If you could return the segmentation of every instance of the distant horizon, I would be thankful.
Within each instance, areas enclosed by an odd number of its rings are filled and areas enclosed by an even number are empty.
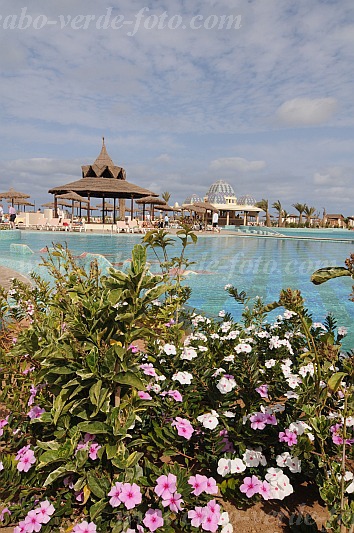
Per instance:
[[[270,204],[279,200],[287,211],[297,202],[347,216],[354,216],[354,97],[352,68],[354,56],[354,15],[352,0],[266,0],[239,0],[235,5],[226,0],[187,3],[181,0],[172,0],[167,5],[160,0],[145,4],[140,0],[122,0],[118,6],[103,5],[93,0],[54,3],[38,0],[35,7],[25,7],[20,0],[3,0],[0,10],[0,43],[6,52],[0,55],[0,192],[12,187],[20,191],[29,191],[39,204],[48,201],[50,188],[81,178],[81,165],[92,163],[100,152],[102,135],[106,140],[107,149],[115,164],[126,169],[128,181],[159,194],[170,191],[173,202],[181,203],[190,194],[204,195],[213,182],[221,178],[232,185],[237,197],[248,194],[259,200],[268,199]]]

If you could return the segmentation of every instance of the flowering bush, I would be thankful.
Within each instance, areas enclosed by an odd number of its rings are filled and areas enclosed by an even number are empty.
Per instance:
[[[0,424],[0,498],[7,506],[1,515],[4,523],[16,523],[15,532],[54,532],[66,525],[76,532],[190,531],[194,530],[232,532],[227,513],[223,512],[221,498],[230,498],[242,505],[258,500],[284,500],[304,481],[316,485],[332,512],[331,528],[349,527],[354,515],[352,461],[354,436],[353,357],[340,353],[340,341],[345,333],[330,319],[323,325],[312,321],[298,292],[282,291],[279,301],[266,306],[259,300],[245,308],[243,323],[237,324],[223,311],[216,320],[182,310],[187,294],[179,271],[188,265],[183,255],[191,234],[181,230],[182,258],[167,261],[166,248],[169,244],[165,232],[154,232],[145,239],[147,245],[163,251],[161,275],[150,274],[145,245],[134,247],[130,269],[125,273],[111,269],[109,276],[100,276],[95,263],[86,274],[65,250],[56,247],[47,265],[55,278],[52,286],[36,278],[36,288],[30,290],[17,282],[2,306],[7,318],[27,321],[10,346],[2,350],[0,380],[11,385],[4,389],[1,400],[7,406]],[[272,324],[266,321],[268,311],[280,307],[284,310]],[[172,279],[168,272],[177,263],[179,275]],[[228,287],[237,299],[237,290]]]

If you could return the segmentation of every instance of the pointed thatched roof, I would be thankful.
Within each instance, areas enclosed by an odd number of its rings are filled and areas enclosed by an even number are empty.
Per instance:
[[[121,167],[114,165],[113,161],[109,155],[106,149],[105,142],[103,136],[103,141],[101,151],[99,155],[96,159],[92,165],[82,165],[82,177],[113,178],[125,180],[126,178],[126,174],[125,170]]]
[[[146,189],[145,189],[121,179],[114,179],[86,177],[74,182],[52,188],[47,192],[57,195],[66,193],[70,191],[76,192],[82,196],[100,198],[140,198],[149,195],[154,195],[154,193]]]

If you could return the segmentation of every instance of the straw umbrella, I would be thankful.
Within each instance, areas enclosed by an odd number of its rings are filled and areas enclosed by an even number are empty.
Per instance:
[[[165,205],[166,207],[167,203],[163,199],[150,195],[136,200],[137,205],[138,204],[142,204],[143,206],[143,220],[145,220],[145,208],[146,204],[150,204],[151,220],[154,218],[154,206],[157,205],[161,206]]]
[[[74,207],[74,202],[84,203],[89,204],[89,201],[84,198],[75,192],[71,191],[67,192],[69,193],[62,194],[55,197],[55,201],[54,204],[57,200],[57,198],[65,200],[71,200],[72,202],[72,206],[71,221],[73,221]]]
[[[14,199],[14,204],[16,204],[18,208],[21,206],[23,206],[25,211],[26,206],[30,206],[34,207],[36,205],[33,203],[29,202],[26,200]],[[12,202],[8,202],[9,204]]]
[[[30,195],[28,195],[24,193],[16,191],[14,188],[10,188],[9,191],[4,192],[0,194],[0,198],[4,198],[10,200],[11,200],[12,205],[13,207],[15,202],[18,198],[18,200],[30,198]]]

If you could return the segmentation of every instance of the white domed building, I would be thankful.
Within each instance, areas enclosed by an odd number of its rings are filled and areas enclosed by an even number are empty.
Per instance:
[[[210,186],[206,196],[206,200],[219,210],[219,226],[238,225],[248,225],[251,218],[254,223],[258,225],[259,221],[259,214],[262,210],[255,205],[258,201],[249,195],[245,195],[237,198],[234,189],[230,184],[223,180],[218,180]]]

